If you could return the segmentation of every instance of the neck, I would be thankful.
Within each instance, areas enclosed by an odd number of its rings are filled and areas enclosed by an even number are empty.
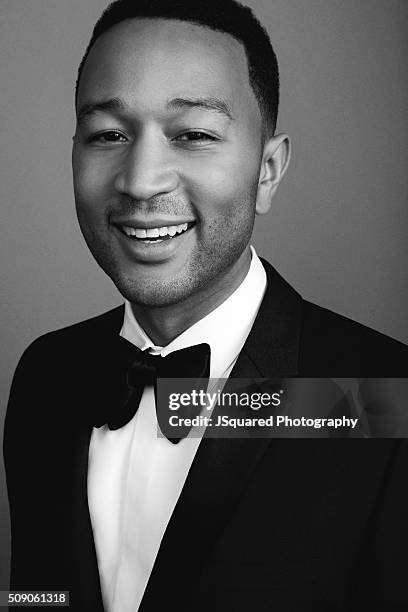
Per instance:
[[[158,307],[146,307],[132,302],[132,310],[138,322],[156,346],[165,346],[224,302],[241,284],[249,270],[251,259],[251,254],[249,249],[244,252],[239,260],[235,265],[234,270],[229,269],[214,283],[207,286],[179,303]]]

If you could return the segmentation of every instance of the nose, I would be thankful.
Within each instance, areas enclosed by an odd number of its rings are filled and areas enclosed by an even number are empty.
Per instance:
[[[168,145],[160,139],[146,135],[141,137],[127,149],[127,154],[123,159],[115,180],[115,187],[117,191],[136,200],[148,200],[154,196],[174,191],[178,185],[178,176],[176,170],[171,166]]]

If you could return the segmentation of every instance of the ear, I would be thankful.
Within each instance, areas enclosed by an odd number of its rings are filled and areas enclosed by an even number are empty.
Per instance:
[[[291,154],[291,146],[289,136],[285,134],[280,134],[271,138],[265,143],[263,153],[260,172],[256,202],[256,214],[265,214],[270,210],[273,197],[281,180],[285,173],[289,163]]]

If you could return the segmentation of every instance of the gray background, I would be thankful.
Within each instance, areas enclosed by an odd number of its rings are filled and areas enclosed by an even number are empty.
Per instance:
[[[408,343],[406,262],[407,258],[407,169],[408,1],[398,0],[246,0],[269,30],[279,58],[282,77],[282,100],[279,128],[293,137],[293,160],[269,215],[258,219],[254,242],[259,253],[267,257],[305,297]],[[2,331],[0,410],[1,426],[13,370],[25,346],[41,333],[93,316],[122,302],[113,285],[93,261],[81,237],[74,213],[70,159],[71,136],[74,130],[73,94],[76,71],[94,23],[108,0],[1,0],[0,9],[0,135],[1,260],[4,289],[0,306]],[[0,589],[8,586],[9,527],[3,470],[0,474]]]

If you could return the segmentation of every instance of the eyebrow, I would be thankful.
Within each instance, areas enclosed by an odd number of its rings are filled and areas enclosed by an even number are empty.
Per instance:
[[[107,100],[98,102],[94,102],[86,103],[79,108],[77,114],[77,120],[79,123],[89,116],[90,116],[99,112],[122,111],[127,108],[126,104],[119,98],[112,98]]]
[[[203,110],[216,112],[226,116],[231,120],[235,120],[229,106],[224,100],[213,97],[207,97],[191,98],[177,97],[168,101],[166,105],[169,110],[182,110],[198,108]],[[121,98],[112,98],[104,101],[84,103],[78,110],[77,115],[78,124],[82,122],[88,117],[99,112],[114,112],[128,110],[128,106]]]
[[[224,100],[218,98],[212,97],[186,98],[177,97],[169,101],[166,106],[170,109],[179,110],[197,108],[209,111],[214,111],[227,116],[230,120],[234,120],[230,107]]]

